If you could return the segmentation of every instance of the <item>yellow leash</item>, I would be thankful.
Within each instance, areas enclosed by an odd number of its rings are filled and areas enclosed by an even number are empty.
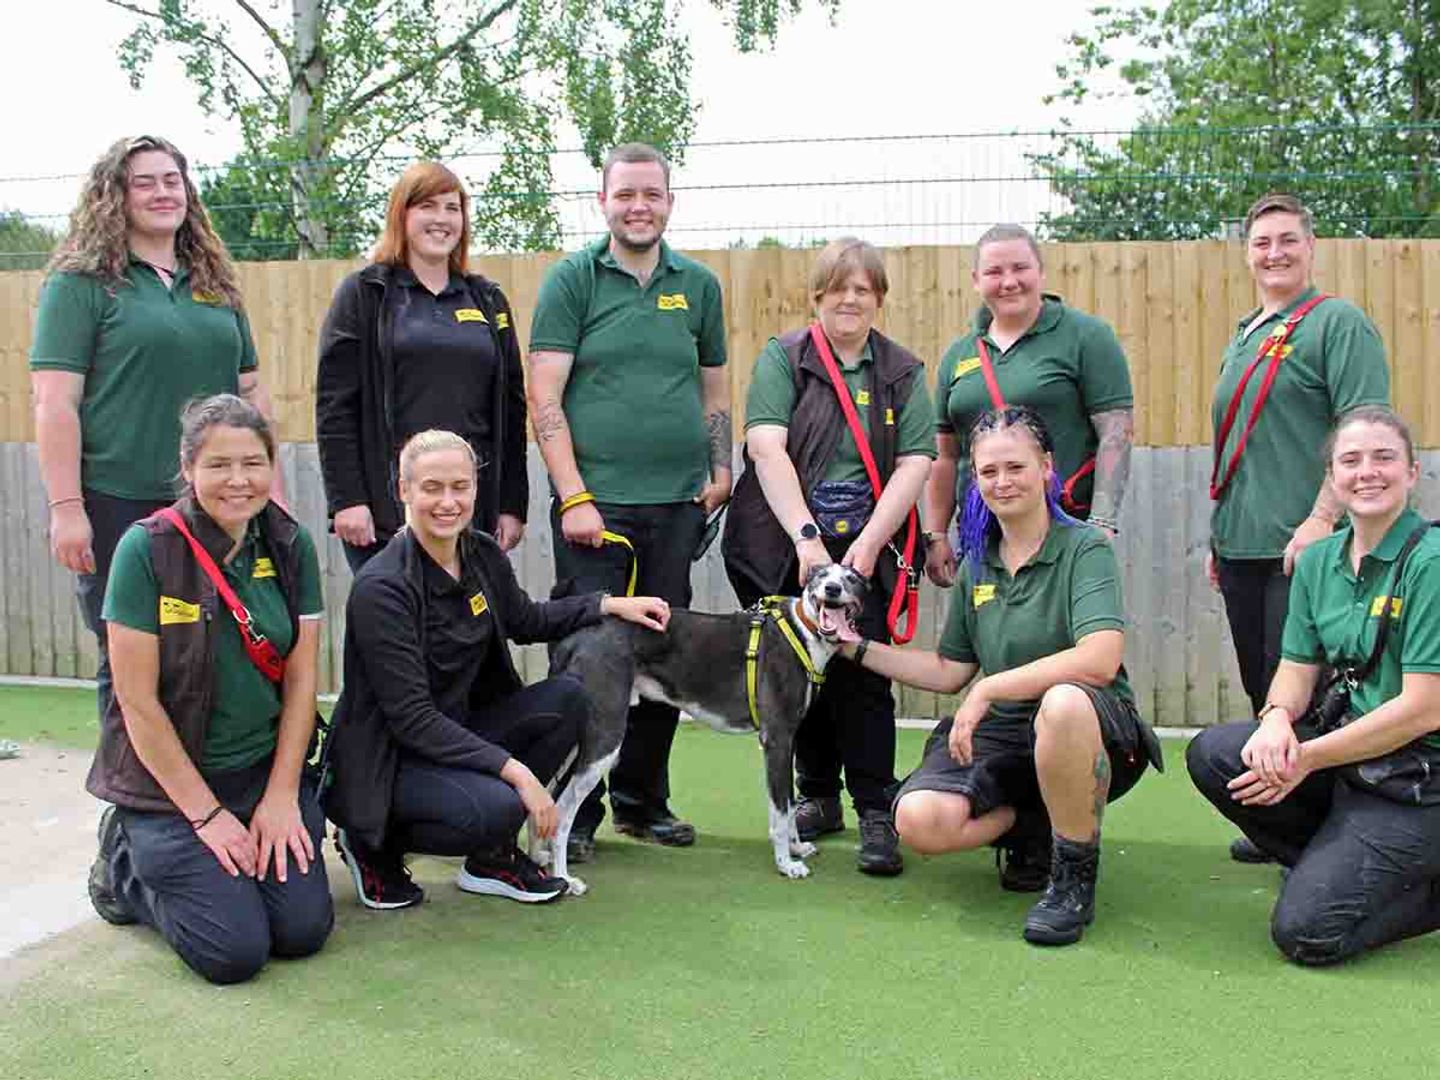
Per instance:
[[[757,698],[759,646],[764,625],[767,620],[774,621],[801,662],[809,683],[807,690],[807,710],[814,693],[824,684],[824,673],[816,669],[808,651],[795,632],[787,615],[788,597],[773,595],[763,597],[750,609],[751,625],[745,656],[747,700],[752,723],[758,730],[760,726]]]
[[[607,530],[601,532],[602,539],[605,543],[623,546],[627,550],[629,557],[629,572],[625,595],[632,598],[635,594],[638,575],[638,558],[630,540],[624,535]]]

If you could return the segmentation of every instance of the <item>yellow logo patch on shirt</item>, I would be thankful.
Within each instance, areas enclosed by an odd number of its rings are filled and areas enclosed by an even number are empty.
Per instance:
[[[1378,617],[1383,613],[1385,597],[1376,597],[1372,602],[1369,616]],[[1391,600],[1391,618],[1399,618],[1403,605],[1403,598],[1394,596]]]
[[[952,382],[957,380],[967,375],[981,367],[980,357],[976,356],[961,360],[957,363],[952,378]]]
[[[895,426],[895,416],[893,408],[887,407],[885,414],[885,425],[890,426]]]
[[[200,606],[196,603],[191,603],[181,599],[162,595],[159,599],[159,622],[161,626],[196,623],[200,621],[201,613]]]
[[[221,297],[217,294],[201,290],[192,290],[192,301],[209,305],[219,305],[223,302]]]
[[[469,603],[473,616],[478,617],[488,610],[488,602],[482,593],[477,593],[469,599]]]
[[[256,559],[252,574],[252,579],[272,578],[276,577],[276,570],[273,562],[270,558],[262,556]]]
[[[994,600],[996,588],[993,583],[973,585],[972,594],[972,606],[977,609],[985,604]]]
[[[459,323],[475,322],[486,323],[487,321],[483,312],[478,309],[472,308],[461,308],[454,312],[455,320]]]
[[[495,325],[497,330],[504,330],[510,328],[510,318],[508,312],[498,312],[496,315]]]
[[[657,309],[666,311],[679,310],[689,311],[687,297],[682,293],[675,294],[659,294],[657,301]]]
[[[868,406],[871,402],[870,394],[868,390],[862,389],[856,394],[855,403],[861,406]]]

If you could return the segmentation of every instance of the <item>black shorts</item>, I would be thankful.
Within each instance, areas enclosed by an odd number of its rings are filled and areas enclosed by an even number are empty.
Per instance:
[[[1034,721],[1023,723],[989,717],[976,728],[972,738],[972,762],[967,765],[958,764],[949,754],[948,739],[953,723],[953,714],[939,723],[927,741],[920,765],[903,781],[895,801],[914,791],[937,791],[964,795],[970,800],[972,816],[978,817],[1006,805],[1020,810],[1043,805],[1034,762]],[[1104,746],[1110,761],[1111,781],[1107,801],[1114,802],[1134,786],[1148,763],[1164,769],[1157,739],[1130,703],[1107,688],[1080,686],[1096,709]]]

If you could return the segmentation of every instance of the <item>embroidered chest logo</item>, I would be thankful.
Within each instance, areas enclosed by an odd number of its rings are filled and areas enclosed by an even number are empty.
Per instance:
[[[469,604],[473,616],[478,617],[485,613],[488,609],[488,603],[483,593],[478,593],[469,598]]]
[[[972,604],[975,610],[996,599],[996,587],[994,583],[986,583],[973,586],[972,593]]]
[[[893,408],[887,407],[885,411],[885,426],[895,426],[895,416]]]
[[[191,603],[178,598],[161,595],[159,599],[159,622],[161,626],[180,624],[199,623],[201,614],[200,606],[196,603]]]
[[[952,383],[969,374],[979,369],[981,365],[980,357],[976,356],[961,360],[956,365],[952,379]]]
[[[511,324],[509,313],[501,311],[496,314],[495,324],[496,330],[502,330],[509,329]]]
[[[867,406],[871,404],[871,397],[868,390],[862,389],[855,395],[855,404],[858,406]]]
[[[199,303],[218,306],[222,303],[222,298],[217,294],[202,290],[194,290],[192,293],[192,301]]]
[[[252,579],[272,578],[276,577],[276,571],[273,561],[267,557],[258,557],[255,562],[252,574]]]
[[[1383,613],[1385,597],[1374,597],[1369,613],[1371,617],[1378,617]],[[1403,597],[1392,597],[1391,602],[1391,608],[1390,615],[1392,619],[1400,617],[1403,605]]]
[[[657,299],[657,308],[662,311],[689,310],[687,298],[684,293],[666,294],[661,293]]]
[[[461,308],[454,311],[454,316],[457,323],[465,323],[472,322],[487,323],[484,313],[478,309],[472,308]]]

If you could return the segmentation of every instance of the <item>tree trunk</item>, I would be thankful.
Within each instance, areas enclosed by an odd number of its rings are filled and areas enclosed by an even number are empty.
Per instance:
[[[291,196],[298,241],[298,256],[302,259],[325,255],[329,246],[328,227],[319,204],[324,179],[326,140],[323,112],[323,87],[326,74],[326,64],[321,39],[321,0],[293,0],[294,43],[290,58],[289,134],[299,156],[290,169]]]

